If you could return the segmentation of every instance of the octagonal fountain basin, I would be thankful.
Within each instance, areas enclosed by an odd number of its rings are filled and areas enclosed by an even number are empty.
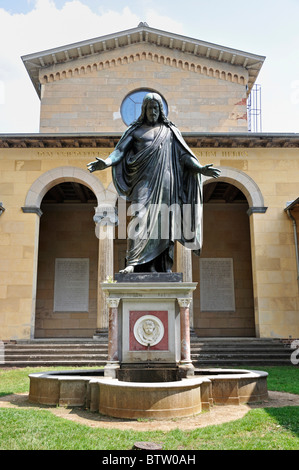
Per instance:
[[[104,376],[104,369],[97,370],[56,371],[29,374],[30,384],[29,401],[36,404],[76,407],[84,407],[94,412],[117,418],[135,419],[142,418],[162,419],[193,416],[204,410],[209,410],[214,405],[238,405],[243,403],[263,401],[268,398],[267,383],[267,373],[262,371],[256,371],[225,369],[195,369],[193,377],[167,382],[129,382]]]

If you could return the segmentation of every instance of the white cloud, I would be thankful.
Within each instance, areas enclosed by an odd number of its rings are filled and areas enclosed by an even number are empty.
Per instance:
[[[39,109],[40,103],[29,77],[20,56],[92,38],[135,27],[139,24],[140,19],[125,6],[122,11],[117,12],[112,10],[100,15],[92,11],[78,0],[68,1],[60,11],[52,0],[36,0],[34,9],[27,14],[11,14],[0,8],[0,41],[2,45],[0,56],[0,133],[39,132]]]
[[[126,7],[120,12],[110,11],[101,15],[93,12],[88,6],[84,5],[78,0],[68,1],[60,11],[55,6],[54,2],[50,0],[37,0],[36,7],[32,13],[27,15],[27,22],[34,27],[38,39],[34,39],[31,35],[30,40],[31,53],[33,44],[38,51],[46,48],[50,48],[99,36],[123,29],[134,27],[138,25],[138,18]]]
[[[0,83],[0,105],[5,103],[5,84],[3,80],[1,80]]]
[[[150,27],[170,32],[174,32],[177,34],[184,34],[183,28],[182,24],[166,16],[162,16],[158,14],[157,13],[156,11],[152,9],[148,9],[146,15],[146,21]]]
[[[39,132],[39,114],[40,102],[21,59],[21,56],[109,34],[138,26],[140,21],[146,21],[151,27],[239,48],[238,43],[242,39],[240,48],[267,55],[267,59],[258,78],[258,83],[262,83],[262,102],[263,132],[297,132],[299,117],[299,93],[297,88],[299,77],[299,54],[296,48],[298,42],[297,31],[294,25],[299,7],[294,11],[291,18],[285,13],[284,23],[290,25],[277,40],[273,35],[277,33],[277,24],[269,25],[269,37],[262,41],[259,34],[252,36],[250,28],[243,25],[242,30],[248,33],[240,38],[231,26],[234,20],[230,12],[225,19],[225,9],[223,2],[216,3],[222,8],[220,17],[206,21],[212,8],[207,2],[193,2],[194,15],[190,15],[190,9],[186,13],[178,0],[174,0],[168,14],[166,9],[160,8],[165,14],[158,14],[159,8],[154,11],[152,1],[139,0],[139,11],[143,12],[141,19],[136,13],[134,8],[126,6],[127,2],[123,2],[124,7],[115,11],[114,1],[109,11],[102,9],[94,11],[79,0],[68,0],[60,10],[55,5],[54,0],[27,0],[33,6],[31,11],[26,14],[12,14],[0,7],[0,39],[1,43],[0,58],[0,133]],[[259,24],[264,23],[269,14],[268,10],[259,14]],[[196,8],[201,11],[201,16],[196,17]],[[272,12],[272,18],[280,18]],[[249,16],[247,22],[253,18]]]

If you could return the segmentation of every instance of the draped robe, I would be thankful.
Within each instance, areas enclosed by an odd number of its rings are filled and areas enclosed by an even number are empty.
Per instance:
[[[173,250],[175,239],[199,255],[202,244],[202,190],[201,175],[188,170],[188,160],[196,158],[189,148],[176,127],[172,123],[165,124],[161,122],[161,127],[150,145],[145,146],[135,154],[133,148],[124,153],[123,157],[112,169],[113,181],[119,195],[124,196],[131,204],[132,217],[128,229],[127,265],[139,266],[141,271],[146,264],[155,260],[160,260],[158,271],[165,271],[173,262]],[[138,125],[133,125],[123,135],[116,147],[117,149],[126,137],[132,136]]]

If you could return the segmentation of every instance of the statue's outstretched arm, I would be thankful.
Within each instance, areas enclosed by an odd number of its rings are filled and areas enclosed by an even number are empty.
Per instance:
[[[119,145],[115,149],[107,158],[106,160],[96,157],[96,161],[90,162],[87,166],[89,171],[92,172],[105,169],[111,166],[115,165],[122,159],[129,148],[131,147],[133,139],[132,136],[127,136],[129,137],[125,138],[123,142]]]
[[[212,177],[214,178],[218,178],[221,172],[220,170],[216,168],[212,168],[214,164],[209,164],[202,166],[197,159],[189,155],[185,154],[183,160],[185,168],[189,170],[194,173],[200,173],[206,176]]]

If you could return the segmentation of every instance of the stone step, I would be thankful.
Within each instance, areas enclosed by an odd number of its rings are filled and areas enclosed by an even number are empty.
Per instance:
[[[100,353],[104,353],[108,351],[108,346],[100,348],[76,348],[78,349],[70,348],[18,348],[20,347],[12,348],[5,348],[6,354],[33,354],[37,352],[45,354],[57,354],[55,353],[64,354],[64,353],[71,354],[81,353],[85,354]]]
[[[235,356],[239,357],[252,356],[257,356],[255,355],[273,357],[278,355],[283,356],[287,356],[291,354],[291,350],[283,349],[278,349],[274,351],[270,351],[261,349],[255,350],[245,350],[241,351],[233,350],[218,351],[212,350],[208,351],[204,350],[199,352],[200,351],[194,351],[191,347],[191,353],[193,357],[218,357],[225,356],[223,357]]]
[[[5,364],[0,364],[0,366],[11,367],[29,367],[27,366],[34,367],[50,367],[54,366],[55,367],[66,366],[77,367],[84,366],[84,367],[88,366],[92,367],[95,366],[102,367],[106,364],[106,360],[102,361],[98,360],[86,360],[86,359],[79,361],[80,360],[73,361],[75,360],[68,360],[63,360],[29,360],[31,361],[21,360],[16,362],[14,361],[5,361]]]
[[[20,360],[28,361],[40,359],[51,360],[62,360],[67,356],[64,354],[40,354],[36,353],[34,354],[26,354],[28,355],[20,354],[5,354],[5,361],[22,361]],[[84,360],[89,361],[90,359],[95,360],[107,361],[107,354],[68,354],[67,357],[68,360]]]
[[[246,359],[234,359],[224,358],[226,359],[221,359],[193,361],[193,365],[198,368],[207,367],[216,367],[243,366],[262,366],[285,365],[291,365],[290,359],[276,359],[275,362],[272,358]],[[57,360],[51,360],[33,360],[27,361],[23,360],[17,361],[6,361],[4,365],[0,365],[0,367],[50,367],[70,366],[71,367],[95,367],[93,366],[101,367],[105,366],[106,360],[102,361],[96,360]]]
[[[104,343],[78,344],[58,343],[60,344],[52,343],[23,343],[25,344],[19,343],[8,343],[5,345],[5,349],[13,349],[17,348],[26,350],[27,349],[54,349],[52,348],[59,349],[93,349],[108,348],[108,342]]]
[[[242,338],[194,338],[192,334],[191,341],[191,359],[196,367],[241,365],[254,365],[258,364],[271,365],[290,365],[291,348],[282,342],[276,339]],[[11,367],[38,366],[69,366],[73,367],[88,366],[104,366],[107,360],[108,346],[107,342],[82,339],[82,340],[59,340],[37,340],[5,344],[4,362],[1,366]]]
[[[280,366],[278,365],[291,366],[290,359],[279,359],[273,360],[272,358],[256,359],[241,359],[243,358],[236,359],[232,359],[226,358],[224,359],[216,359],[212,360],[212,359],[207,360],[193,361],[193,365],[198,368],[207,367],[214,367],[245,366],[257,366],[261,367],[270,366]]]
[[[265,360],[270,360],[274,362],[280,360],[285,360],[290,362],[290,355],[282,355],[278,354],[274,356],[272,355],[270,356],[266,354],[258,354],[254,355],[227,355],[229,356],[223,355],[213,355],[195,356],[191,355],[192,362],[215,361],[227,360],[236,361],[242,361],[243,363],[250,360],[258,360],[263,362]]]
[[[255,339],[242,339],[220,340],[222,339],[214,340],[202,340],[190,338],[190,343],[195,346],[217,347],[223,347],[238,346],[242,345],[243,346],[254,347],[260,345],[271,347],[279,346],[283,345],[282,341],[277,340]]]
[[[247,350],[245,351],[264,350],[272,351],[279,350],[288,350],[289,348],[281,344],[271,345],[260,344],[252,345],[224,345],[224,346],[219,344],[211,345],[201,345],[193,344],[191,343],[192,350],[197,351],[218,351],[222,350],[227,351],[231,350],[240,351]]]

